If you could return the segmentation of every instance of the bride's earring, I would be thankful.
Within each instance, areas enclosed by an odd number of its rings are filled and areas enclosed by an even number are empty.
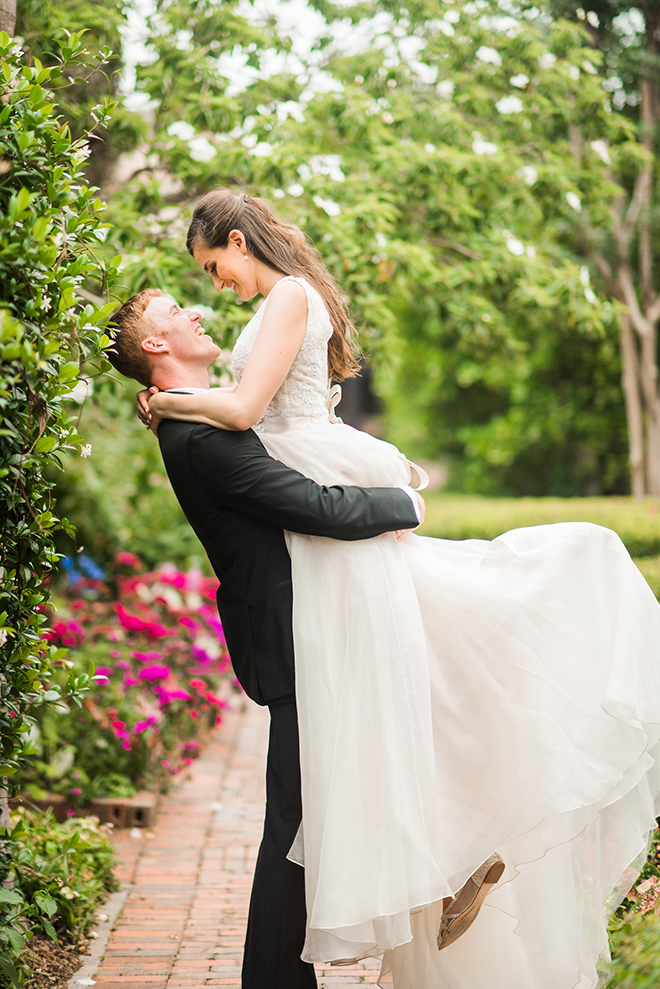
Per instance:
[[[247,262],[248,260],[248,255],[246,252],[244,255],[244,258]]]

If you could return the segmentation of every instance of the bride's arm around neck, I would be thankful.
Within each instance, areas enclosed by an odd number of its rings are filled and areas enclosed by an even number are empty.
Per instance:
[[[290,279],[276,285],[269,295],[261,326],[241,379],[233,391],[216,389],[190,394],[174,394],[159,391],[149,402],[151,412],[161,418],[194,421],[236,431],[246,430],[258,422],[287,375],[299,351],[305,336],[307,321],[307,299],[303,288]]]

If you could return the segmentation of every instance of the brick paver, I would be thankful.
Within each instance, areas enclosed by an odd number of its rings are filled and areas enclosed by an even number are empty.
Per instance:
[[[191,769],[190,777],[163,800],[161,812],[154,829],[138,839],[125,830],[117,833],[115,841],[120,862],[119,879],[130,884],[127,900],[108,943],[106,954],[94,978],[98,989],[200,989],[207,986],[240,987],[240,971],[252,877],[263,824],[265,793],[264,778],[268,728],[268,712],[247,700],[242,710],[229,713],[212,741]],[[347,989],[377,982],[379,962],[369,959],[347,968],[318,968],[319,985],[324,989]]]

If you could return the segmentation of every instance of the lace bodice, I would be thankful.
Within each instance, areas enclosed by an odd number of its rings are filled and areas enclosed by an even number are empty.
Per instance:
[[[296,276],[285,276],[290,280],[295,280],[304,288],[307,299],[308,312],[306,332],[300,349],[284,381],[276,393],[261,420],[254,427],[258,432],[263,429],[265,420],[281,418],[304,417],[314,421],[329,421],[329,388],[327,358],[327,345],[332,333],[332,325],[321,296],[304,278]],[[232,367],[235,379],[240,380],[257,337],[268,302],[268,297],[240,334],[232,353]],[[272,291],[278,291],[276,285]]]

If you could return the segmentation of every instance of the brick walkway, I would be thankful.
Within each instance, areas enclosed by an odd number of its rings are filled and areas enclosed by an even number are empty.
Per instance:
[[[248,701],[244,711],[230,713],[212,742],[192,767],[191,778],[165,799],[154,831],[137,839],[126,831],[117,833],[116,845],[121,864],[119,879],[130,884],[128,898],[109,941],[105,956],[95,976],[96,989],[196,989],[208,986],[240,987],[240,970],[252,876],[263,824],[265,755],[267,745],[268,713]],[[349,968],[318,968],[319,985],[325,989],[346,989],[376,982],[379,966],[374,959]]]

